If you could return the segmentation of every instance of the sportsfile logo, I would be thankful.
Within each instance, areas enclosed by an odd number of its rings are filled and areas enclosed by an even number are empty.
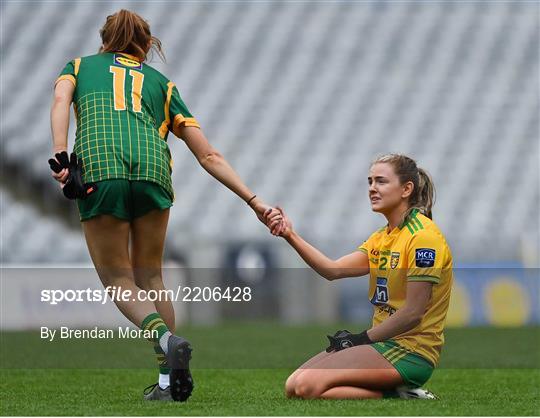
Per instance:
[[[436,252],[434,249],[424,248],[419,248],[421,249],[416,249],[416,266],[419,267],[433,267],[434,265],[435,258]]]
[[[103,304],[110,300],[114,302],[141,301],[148,301],[152,302],[161,301],[206,302],[250,302],[252,299],[252,289],[248,286],[221,287],[217,286],[213,287],[196,287],[179,286],[175,289],[145,290],[139,289],[136,293],[129,289],[123,289],[119,286],[108,286],[103,289],[42,289],[40,301],[52,305],[57,305],[65,302],[69,303],[74,302],[97,302]]]

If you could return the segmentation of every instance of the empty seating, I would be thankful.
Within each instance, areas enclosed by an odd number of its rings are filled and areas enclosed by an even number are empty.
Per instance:
[[[370,161],[383,152],[402,152],[411,155],[434,176],[438,194],[434,215],[450,242],[459,261],[518,259],[521,236],[538,230],[539,170],[538,164],[539,120],[538,87],[539,40],[536,4],[523,2],[447,3],[307,2],[234,2],[134,3],[132,8],[148,19],[155,35],[162,40],[168,62],[150,63],[174,81],[212,144],[221,151],[251,188],[270,203],[279,203],[288,210],[298,230],[316,239],[321,246],[331,244],[336,254],[351,249],[351,242],[361,243],[384,219],[370,212],[365,181]],[[76,56],[95,54],[99,46],[99,28],[116,6],[93,2],[39,3],[22,1],[3,3],[2,72],[2,159],[14,165],[24,155],[31,160],[28,177],[49,177],[46,161],[50,154],[49,111],[52,84],[65,63]],[[169,247],[179,248],[192,240],[268,239],[245,205],[201,170],[185,146],[171,135],[169,141],[175,162],[173,178],[177,199],[171,213]],[[45,244],[52,225],[66,231],[72,240],[66,251],[77,260],[86,259],[78,225],[69,226],[48,217],[40,220],[39,197],[32,203],[19,201],[6,190],[1,192],[5,198],[2,217],[13,221],[2,234],[9,250],[3,253],[3,262],[22,260],[20,255],[34,250],[40,260],[63,260]],[[31,242],[19,238],[15,224],[41,235]],[[45,227],[34,229],[32,218]],[[74,124],[69,135],[73,144]]]

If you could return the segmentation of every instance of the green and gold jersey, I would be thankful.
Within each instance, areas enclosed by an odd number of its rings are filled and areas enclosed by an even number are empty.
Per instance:
[[[374,307],[373,327],[381,323],[405,304],[408,281],[425,281],[433,283],[431,299],[420,324],[411,330],[392,338],[403,347],[419,354],[436,365],[444,342],[443,330],[449,303],[453,279],[452,254],[444,237],[434,222],[415,209],[403,224],[389,232],[386,227],[380,229],[373,234],[358,249],[369,256],[370,275],[369,298]],[[396,356],[405,355],[405,352],[396,352]]]
[[[171,174],[172,170],[171,154],[167,142],[168,132],[178,125],[200,127],[183,102],[175,85],[155,69],[144,63],[139,62],[136,57],[123,53],[102,53],[75,59],[67,64],[56,82],[65,79],[69,80],[76,86],[73,99],[77,123],[76,136],[74,150],[82,160],[83,178],[84,182],[95,182],[108,179],[146,180],[160,184],[173,197]]]

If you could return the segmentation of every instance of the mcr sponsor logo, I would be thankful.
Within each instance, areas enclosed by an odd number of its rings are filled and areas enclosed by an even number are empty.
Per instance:
[[[435,259],[436,253],[435,249],[424,248],[416,249],[415,256],[416,254],[416,267],[433,267]]]

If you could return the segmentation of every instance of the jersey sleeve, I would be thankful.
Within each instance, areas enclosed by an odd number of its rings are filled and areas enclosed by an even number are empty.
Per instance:
[[[359,246],[356,249],[366,254],[367,255],[369,255],[372,245],[372,239],[373,235],[372,235]]]
[[[200,128],[200,126],[196,119],[191,114],[181,97],[176,86],[173,86],[169,110],[172,123],[171,129],[173,129],[177,126],[184,124],[187,127],[195,127]]]
[[[70,81],[76,86],[76,80],[78,65],[75,64],[77,64],[77,60],[73,60],[69,62],[68,62],[56,80],[54,85],[56,86],[57,83],[62,80],[66,79]],[[79,61],[80,63],[80,59],[78,59]]]
[[[444,252],[444,244],[442,239],[435,232],[423,230],[414,235],[409,243],[407,250],[407,281],[423,281],[435,283],[439,283],[440,279],[445,255]]]

